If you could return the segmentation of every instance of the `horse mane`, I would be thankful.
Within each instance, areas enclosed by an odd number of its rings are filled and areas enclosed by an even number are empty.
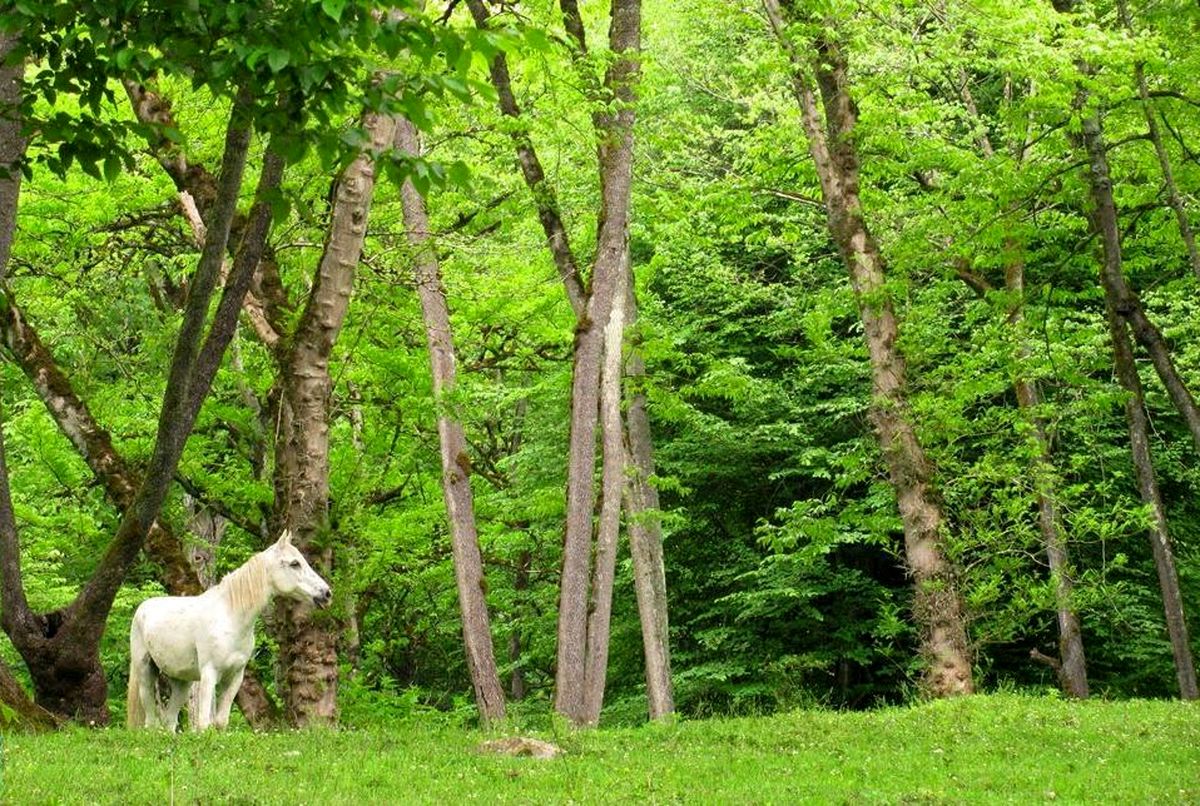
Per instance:
[[[225,575],[216,587],[221,593],[234,611],[241,613],[257,613],[264,608],[270,597],[271,593],[267,575],[267,562],[260,552],[253,556],[241,566]]]

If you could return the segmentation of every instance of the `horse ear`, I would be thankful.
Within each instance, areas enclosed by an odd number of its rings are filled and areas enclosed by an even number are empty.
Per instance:
[[[290,529],[285,529],[281,534],[277,543],[277,544],[282,547],[292,546],[292,534]]]

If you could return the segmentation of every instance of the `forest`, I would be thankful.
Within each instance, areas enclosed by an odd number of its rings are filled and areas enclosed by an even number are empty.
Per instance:
[[[1200,4],[1189,0],[545,0],[14,1],[0,15],[0,725],[118,724],[125,704],[133,610],[150,596],[199,594],[286,531],[334,593],[328,610],[278,599],[266,612],[236,705],[249,726],[330,724],[433,709],[494,725],[512,714],[554,713],[581,727],[822,707],[852,710],[990,691],[1110,699],[1199,697],[1188,619],[1200,604],[1200,248]]]

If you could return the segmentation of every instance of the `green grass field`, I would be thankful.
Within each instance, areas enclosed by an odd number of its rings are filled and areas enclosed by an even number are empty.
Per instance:
[[[50,735],[9,735],[3,740],[3,802],[8,803],[395,803],[518,802],[877,803],[1200,802],[1200,706],[1176,702],[1070,702],[1009,696],[980,697],[859,713],[804,711],[764,718],[696,721],[636,728],[539,736],[563,746],[567,755],[552,761],[485,755],[475,750],[486,734],[417,718],[376,728],[255,734],[244,729],[201,735],[74,729]]]

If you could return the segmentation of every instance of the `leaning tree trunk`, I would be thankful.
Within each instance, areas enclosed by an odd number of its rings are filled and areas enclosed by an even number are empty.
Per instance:
[[[447,302],[436,251],[430,238],[428,218],[424,200],[410,181],[406,180],[401,189],[405,226],[411,248],[415,283],[421,305],[430,359],[441,455],[443,494],[449,522],[456,580],[468,668],[481,718],[485,724],[499,721],[505,717],[504,694],[496,664],[485,593],[487,589],[476,526],[470,479],[470,462],[463,424],[453,413],[452,397],[457,383],[455,351]],[[400,117],[396,123],[395,147],[401,153],[417,156],[422,151],[418,134],[410,121]]]
[[[1163,602],[1165,617],[1182,699],[1194,700],[1198,698],[1197,682],[1171,540],[1169,535],[1165,510],[1156,479],[1150,447],[1149,425],[1141,383],[1134,360],[1132,346],[1125,321],[1110,302],[1106,301],[1107,319],[1112,340],[1116,376],[1127,394],[1125,408],[1135,475],[1140,497],[1150,510],[1149,536]]]
[[[367,228],[367,219],[376,177],[372,154],[362,153],[337,181],[327,239],[308,301],[288,350],[281,356],[279,373],[282,390],[279,437],[276,447],[276,507],[281,527],[292,529],[298,547],[317,571],[328,577],[334,568],[329,519],[329,403],[333,389],[328,363],[346,315]],[[281,600],[276,605],[276,630],[279,641],[279,661],[289,721],[297,725],[334,722],[337,715],[337,646],[342,627],[332,616],[314,614],[309,606]],[[388,115],[366,114],[364,122],[374,154],[391,144],[394,124]]]
[[[1165,515],[1154,474],[1149,445],[1149,431],[1141,385],[1134,360],[1128,331],[1145,347],[1175,406],[1189,426],[1194,442],[1200,448],[1200,415],[1189,392],[1176,372],[1160,332],[1147,318],[1138,298],[1125,282],[1118,217],[1099,112],[1087,111],[1088,93],[1081,86],[1073,105],[1081,116],[1080,128],[1073,138],[1087,154],[1089,167],[1086,177],[1093,207],[1090,214],[1092,227],[1100,235],[1102,250],[1101,275],[1118,379],[1129,395],[1125,406],[1139,494],[1152,511],[1150,535],[1181,695],[1185,700],[1198,698],[1197,681]],[[1074,13],[1076,0],[1053,0],[1053,7],[1061,13]],[[1090,67],[1081,61],[1080,72],[1087,73]]]
[[[19,112],[24,64],[7,64],[8,57],[20,37],[15,33],[0,34],[0,303],[8,303],[4,282],[14,236],[20,188],[20,161],[25,154],[26,144]],[[57,721],[54,715],[32,702],[6,665],[0,662],[0,725],[0,729],[9,730],[20,728],[41,729],[54,727]],[[3,438],[3,400],[0,398],[0,544],[6,552],[16,554],[18,541],[9,485]],[[0,586],[20,588],[20,567],[6,564],[1,569]],[[15,570],[15,578],[8,577]]]
[[[1088,184],[1094,208],[1091,215],[1093,226],[1101,237],[1103,256],[1101,274],[1118,378],[1128,394],[1126,410],[1135,470],[1142,499],[1152,510],[1150,535],[1181,696],[1185,699],[1196,699],[1200,696],[1176,569],[1163,506],[1154,475],[1149,445],[1149,431],[1141,385],[1136,369],[1126,327],[1137,333],[1139,323],[1130,314],[1130,292],[1124,282],[1119,226],[1101,123],[1097,113],[1085,116],[1081,125],[1082,142],[1089,158]]]
[[[635,589],[642,631],[649,717],[653,720],[663,719],[674,713],[673,685],[671,679],[667,597],[658,491],[650,481],[654,474],[654,461],[645,389],[645,367],[635,334],[625,365],[628,390],[626,413],[626,452],[630,462],[625,485],[626,513]],[[626,298],[626,316],[631,327],[637,316],[636,296],[631,270],[624,279]]]
[[[763,0],[773,29],[793,62],[793,83],[828,214],[828,227],[848,269],[865,334],[872,373],[872,400],[870,416],[876,430],[904,525],[906,564],[915,584],[914,611],[920,634],[920,650],[927,664],[923,688],[934,697],[973,692],[973,680],[964,614],[953,567],[945,552],[945,516],[933,482],[934,470],[918,440],[907,401],[905,361],[898,347],[898,323],[885,280],[885,263],[864,218],[859,193],[859,161],[854,139],[857,110],[850,95],[845,55],[836,43],[820,37],[814,43],[813,63],[827,122],[822,126],[815,95],[808,79],[808,66],[790,39],[780,0]]]

